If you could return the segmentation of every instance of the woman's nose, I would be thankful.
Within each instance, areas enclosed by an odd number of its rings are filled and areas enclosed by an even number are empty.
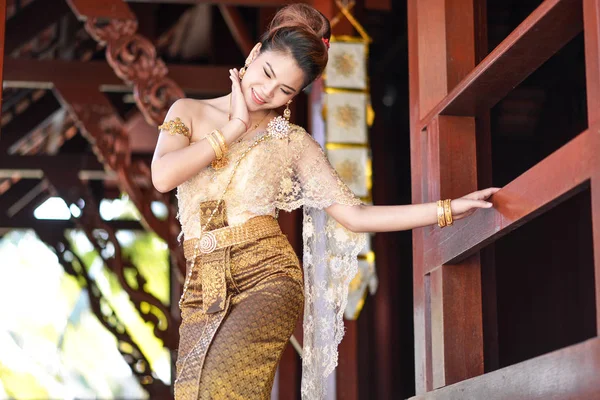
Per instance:
[[[265,84],[264,88],[265,92],[265,95],[271,98],[273,97],[277,86],[277,84],[273,82],[268,82],[270,83]]]

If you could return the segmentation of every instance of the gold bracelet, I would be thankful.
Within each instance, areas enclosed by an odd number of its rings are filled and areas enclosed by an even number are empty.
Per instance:
[[[438,199],[437,204],[437,212],[438,226],[443,229],[446,225],[445,215],[443,201]]]
[[[215,153],[216,159],[219,160],[223,157],[223,154],[221,149],[216,140],[211,135],[207,135],[206,138],[209,143],[213,149]]]
[[[217,129],[211,132],[211,136],[212,136],[217,139],[223,154],[225,154],[228,152],[228,148],[223,135],[221,131]]]
[[[453,219],[451,207],[451,199],[447,199],[445,200],[444,201],[444,210],[446,226],[451,226],[453,223]]]

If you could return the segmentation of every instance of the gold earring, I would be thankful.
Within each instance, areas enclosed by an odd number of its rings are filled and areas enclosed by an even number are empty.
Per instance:
[[[289,106],[292,102],[292,100],[290,100],[286,103],[286,107],[283,113],[284,118],[288,121],[290,120],[291,115],[291,111],[289,107]]]
[[[246,72],[246,70],[249,66],[250,62],[248,59],[245,62],[245,66],[240,69],[239,74],[240,80],[242,80]]]

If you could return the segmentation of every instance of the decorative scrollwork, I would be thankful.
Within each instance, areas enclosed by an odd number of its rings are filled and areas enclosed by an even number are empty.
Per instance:
[[[52,184],[51,190],[70,203],[77,204],[79,198],[83,199],[85,205],[80,209],[81,213],[80,217],[72,220],[86,235],[106,265],[117,277],[120,284],[128,295],[143,319],[154,326],[153,332],[156,337],[162,340],[165,346],[172,350],[176,349],[178,340],[177,324],[167,306],[161,303],[159,299],[144,290],[146,280],[140,272],[122,252],[120,244],[117,239],[114,231],[100,216],[98,205],[86,186],[81,183],[74,182],[75,176],[65,176],[71,181],[70,185],[58,184]],[[125,277],[127,271],[134,272],[128,276],[133,276],[136,282],[133,286]],[[149,304],[154,311],[143,312],[142,302]]]
[[[139,382],[149,393],[159,398],[172,399],[169,387],[160,380],[153,374],[148,361],[136,342],[130,336],[125,325],[121,322],[113,309],[103,296],[101,291],[94,280],[89,275],[82,261],[71,248],[68,241],[58,237],[55,232],[50,232],[38,229],[36,232],[42,241],[52,248],[58,257],[59,262],[67,273],[84,282],[91,309],[103,326],[114,335],[118,343],[117,348]]]
[[[138,107],[144,116],[147,122],[153,125],[157,125],[164,119],[167,109],[175,100],[184,97],[184,93],[175,82],[166,77],[168,70],[163,61],[157,58],[156,49],[152,43],[141,35],[135,33],[137,29],[137,21],[112,19],[107,22],[94,18],[89,18],[84,26],[92,37],[102,44],[106,44],[106,58],[118,77],[134,86],[134,96]]]

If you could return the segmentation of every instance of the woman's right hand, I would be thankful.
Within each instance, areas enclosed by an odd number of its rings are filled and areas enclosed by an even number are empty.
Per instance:
[[[241,86],[241,82],[239,76],[239,71],[236,69],[230,69],[230,80],[232,81],[231,104],[231,120],[237,119],[239,118],[245,125],[244,130],[244,134],[248,126],[249,128],[249,121],[250,121],[248,109],[242,92]]]

